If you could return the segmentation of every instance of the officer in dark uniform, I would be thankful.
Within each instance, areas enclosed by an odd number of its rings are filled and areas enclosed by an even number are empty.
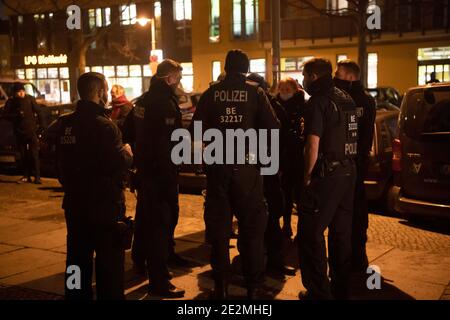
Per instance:
[[[95,257],[96,290],[98,299],[124,299],[124,248],[118,222],[124,220],[120,208],[124,174],[132,162],[132,153],[129,145],[123,145],[119,128],[106,116],[105,109],[108,97],[108,86],[103,74],[90,72],[80,76],[77,83],[77,88],[81,99],[78,101],[75,112],[62,116],[49,127],[47,137],[50,143],[56,143],[57,157],[61,181],[65,192],[63,202],[67,227],[67,246],[66,299],[92,299],[92,268],[94,253]],[[67,284],[72,272],[71,266],[78,266],[81,277],[81,288],[71,287]]]
[[[352,99],[344,92],[336,88],[333,83],[331,62],[325,59],[311,59],[304,66],[304,88],[311,96],[308,102],[305,129],[306,138],[304,183],[305,189],[301,196],[298,230],[299,252],[300,266],[303,284],[307,292],[300,292],[300,298],[311,299],[348,299],[348,280],[351,264],[351,241],[353,202],[356,172],[353,158],[357,155],[357,127],[356,108]],[[327,261],[324,232],[328,227],[328,248],[331,285],[327,273]]]
[[[149,293],[171,298],[178,298],[183,296],[185,291],[177,288],[170,283],[170,275],[167,267],[174,230],[178,220],[179,205],[178,200],[178,166],[173,163],[171,157],[171,151],[175,144],[171,139],[172,131],[181,128],[181,113],[175,91],[180,82],[182,68],[180,64],[167,58],[157,66],[157,72],[153,78],[148,92],[144,97],[143,103],[145,107],[143,127],[140,134],[137,138],[137,169],[141,172],[145,219],[148,244],[147,263],[148,273],[150,282]]]
[[[364,88],[360,80],[360,68],[356,62],[349,60],[342,60],[337,65],[334,81],[336,87],[348,93],[356,103],[358,119],[358,155],[356,161],[357,172],[355,193],[352,238],[352,270],[361,274],[365,274],[368,266],[368,260],[366,252],[367,233],[368,225],[368,208],[365,191],[364,181],[367,174],[369,158],[369,154],[372,146],[373,138],[374,125],[376,114],[376,101]]]
[[[40,175],[39,148],[37,129],[42,132],[46,127],[44,116],[42,110],[36,102],[35,98],[26,94],[24,85],[17,81],[13,86],[13,97],[8,99],[4,108],[3,117],[13,123],[14,127],[14,131],[21,158],[21,166],[24,172],[24,176],[18,182],[31,182],[31,175],[34,173],[35,178],[34,183],[41,184]],[[37,114],[39,119],[39,129],[36,124],[35,114]]]
[[[223,299],[227,297],[227,280],[230,266],[229,255],[229,241],[231,226],[231,214],[234,213],[238,220],[239,231],[238,240],[238,248],[241,254],[243,271],[249,299],[254,299],[264,271],[264,235],[267,217],[267,210],[264,199],[260,167],[248,161],[244,164],[208,164],[206,168],[207,180],[207,191],[205,209],[205,225],[212,246],[211,255],[211,263],[215,285],[212,299]],[[246,76],[249,66],[248,56],[240,50],[233,50],[228,52],[225,64],[225,79],[210,86],[208,90],[202,95],[193,118],[193,122],[201,120],[204,131],[212,128],[217,129],[225,135],[226,129],[273,129],[278,128],[278,123],[268,100],[263,90],[256,85],[248,82]],[[255,156],[246,151],[247,160]],[[224,159],[231,150],[224,149]],[[236,150],[236,141],[232,147]]]
[[[267,257],[266,270],[271,273],[282,276],[287,275],[295,275],[295,268],[285,265],[283,254],[283,234],[280,225],[280,218],[284,212],[285,201],[281,184],[280,173],[273,175],[267,175],[263,176],[264,194],[268,208],[268,219],[265,234],[265,241],[267,253]],[[280,168],[286,162],[287,144],[286,144],[288,132],[289,121],[285,111],[276,98],[270,95],[268,91],[268,86],[263,77],[256,73],[252,73],[247,76],[247,79],[256,83],[264,90],[268,98],[280,124],[280,145],[279,149],[280,159]]]

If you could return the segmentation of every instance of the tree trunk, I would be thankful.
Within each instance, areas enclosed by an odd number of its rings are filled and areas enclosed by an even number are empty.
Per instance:
[[[367,87],[368,62],[367,45],[367,32],[366,23],[367,17],[366,13],[368,2],[367,0],[360,0],[358,3],[359,20],[358,23],[358,63],[360,67],[361,71],[361,81],[364,86]]]

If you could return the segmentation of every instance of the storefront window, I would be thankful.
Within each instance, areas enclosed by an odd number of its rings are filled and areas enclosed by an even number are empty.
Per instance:
[[[129,72],[131,77],[140,77],[142,74],[141,70],[141,66],[139,65],[130,65],[129,68]]]
[[[142,93],[142,78],[140,77],[131,77],[127,78],[116,78],[115,84],[118,84],[124,87],[126,96],[129,99],[133,99],[141,95]]]
[[[19,79],[25,79],[25,73],[24,69],[17,69],[16,72],[16,77]]]
[[[42,80],[37,80],[36,83],[38,89],[41,93],[45,94],[45,98],[47,101],[58,102],[60,101],[59,79],[44,79]],[[38,72],[38,77],[39,75],[39,70]]]
[[[115,76],[115,67],[113,66],[104,66],[103,71],[104,69],[104,76],[107,78],[111,78]]]
[[[435,48],[422,48],[418,49],[418,84],[423,85],[427,83],[431,78],[431,73],[435,73],[436,79],[441,82],[450,80],[449,70],[450,68],[450,47],[437,47]]]
[[[59,68],[60,78],[67,79],[69,78],[69,68],[65,67],[61,68]]]
[[[127,77],[128,75],[128,66],[117,66],[117,76],[120,77]]]
[[[143,65],[143,76],[146,77],[151,77],[152,75],[151,69],[149,64],[145,64],[147,65]]]
[[[215,43],[220,41],[220,0],[210,0],[210,24],[209,39],[211,43]]]
[[[28,69],[24,70],[26,71],[26,78],[29,79],[35,79],[36,77],[36,71],[33,67],[33,69]]]
[[[39,79],[43,79],[47,78],[47,69],[45,68],[38,68],[37,71],[37,78]]]
[[[48,68],[48,78],[57,79],[58,77],[58,68]]]
[[[265,77],[266,68],[265,59],[251,59],[250,62],[250,73],[257,73],[263,77]]]
[[[91,68],[91,72],[94,72],[103,73],[103,68],[100,66],[94,66]]]

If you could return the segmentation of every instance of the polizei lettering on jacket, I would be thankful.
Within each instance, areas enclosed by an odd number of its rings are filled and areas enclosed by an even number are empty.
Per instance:
[[[217,102],[247,102],[248,100],[248,92],[244,90],[218,90],[214,91],[214,101]]]

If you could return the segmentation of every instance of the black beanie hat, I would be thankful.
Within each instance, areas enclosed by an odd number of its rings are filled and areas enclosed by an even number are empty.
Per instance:
[[[242,51],[237,49],[238,50],[230,50],[227,54],[225,62],[225,71],[227,74],[232,73],[247,73],[249,69],[249,60],[247,55]]]
[[[268,89],[268,85],[264,78],[260,75],[256,73],[252,73],[247,76],[248,81],[249,80],[258,83],[261,88],[266,91]]]
[[[15,93],[19,91],[24,90],[25,92],[25,88],[23,83],[19,82],[14,82],[13,87],[13,93]]]

